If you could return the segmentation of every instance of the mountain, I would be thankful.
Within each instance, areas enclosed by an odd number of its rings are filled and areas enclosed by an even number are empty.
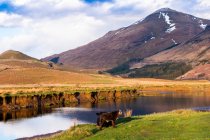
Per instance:
[[[119,74],[128,77],[151,77],[156,78],[175,79],[173,78],[182,79],[205,79],[209,80],[210,78],[210,42],[210,26],[207,26],[205,30],[200,33],[187,41],[173,48],[166,50],[140,61],[141,62],[131,62],[133,63],[128,62],[123,65],[119,66],[108,71],[109,72],[113,74]]]
[[[9,59],[12,60],[10,59],[17,60],[38,60],[36,59],[31,57],[18,51],[11,50],[7,50],[9,51],[6,51],[1,54],[0,55],[0,60],[5,59]]]
[[[71,50],[42,59],[42,60],[47,61],[52,61],[56,63],[61,63],[65,65],[70,66],[77,67],[83,69],[109,69],[118,66],[127,62],[135,62],[151,56],[163,51],[170,49],[179,45],[190,39],[194,36],[203,31],[207,25],[210,25],[210,20],[203,19],[187,14],[180,12],[167,8],[163,8],[151,14],[145,18],[127,27],[124,27],[114,31],[110,31],[102,37],[85,45],[72,50]]]
[[[192,38],[189,40],[178,46],[168,50],[164,51],[161,52],[157,54],[147,58],[142,61],[142,63],[150,64],[153,63],[160,63],[172,61],[180,61],[189,63],[193,65],[193,66],[197,65],[201,63],[210,63],[210,26],[207,26],[205,30]]]
[[[1,54],[0,55],[0,70],[8,69],[11,68],[11,69],[16,68],[32,68],[36,67],[47,68],[54,68],[58,67],[55,65],[51,62],[52,63],[47,62],[43,62],[35,58],[34,58],[22,53],[22,52],[11,50],[7,50],[9,51],[6,51]]]

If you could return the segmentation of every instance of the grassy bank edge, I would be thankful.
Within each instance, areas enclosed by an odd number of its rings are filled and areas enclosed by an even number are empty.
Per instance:
[[[138,140],[145,139],[173,139],[177,140],[198,139],[196,140],[203,139],[210,139],[210,112],[201,112],[189,110],[176,110],[174,111],[140,116],[136,116],[129,118],[124,118],[118,119],[117,124],[118,124],[116,128],[104,128],[101,132],[95,124],[90,124],[78,125],[58,134],[51,136],[47,138],[40,138],[43,140],[72,140],[91,139],[98,140],[113,139],[117,140],[128,139],[140,139]]]

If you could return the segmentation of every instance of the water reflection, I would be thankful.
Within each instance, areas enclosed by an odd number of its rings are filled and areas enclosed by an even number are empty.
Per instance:
[[[8,111],[0,112],[0,121],[8,122],[6,121],[11,120],[24,118],[27,118],[36,117],[40,115],[44,115],[45,114],[50,113],[52,112],[52,108],[44,109],[40,109],[41,108],[37,109],[23,109],[15,111],[7,112]]]
[[[133,115],[141,115],[148,114],[156,112],[161,112],[168,111],[176,109],[191,108],[202,108],[206,109],[210,108],[210,97],[206,94],[188,94],[184,94],[172,93],[168,94],[164,93],[157,96],[142,97],[131,99],[124,99],[108,101],[104,101],[96,103],[90,103],[90,102],[78,104],[73,104],[68,107],[65,107],[53,109],[51,108],[38,110],[28,109],[11,112],[0,112],[0,139],[2,140],[13,139],[22,137],[26,137],[54,132],[67,129],[76,123],[95,123],[97,117],[94,113],[101,111],[109,111],[117,109],[123,109],[129,108],[133,109]]]
[[[72,115],[67,115],[65,118],[65,113],[55,111],[53,113],[31,118],[30,119],[26,119],[12,120],[5,123],[4,122],[0,122],[0,139],[3,140],[9,140],[19,138],[32,136],[37,135],[44,134],[52,132],[55,132],[59,130],[63,130],[68,129],[68,128],[76,123],[79,124],[84,123],[88,123],[85,121],[81,121],[83,120],[77,121],[75,123],[76,118]],[[73,114],[71,113],[73,112],[69,111],[70,114]]]

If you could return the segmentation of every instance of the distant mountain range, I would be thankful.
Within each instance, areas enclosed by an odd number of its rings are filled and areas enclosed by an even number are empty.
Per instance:
[[[55,64],[61,64],[66,67],[72,67],[80,69],[91,69],[100,71],[100,73],[110,73],[114,75],[119,75],[125,77],[145,77],[169,79],[210,79],[210,25],[210,20],[203,19],[167,8],[163,8],[154,12],[145,18],[127,27],[124,27],[114,31],[110,31],[102,37],[85,45],[72,50],[67,51],[60,54],[56,54],[39,60],[34,60],[43,63],[45,60],[47,65],[56,66]],[[0,62],[2,57],[12,57],[4,54],[0,55]],[[32,59],[29,57],[24,55],[24,59]]]

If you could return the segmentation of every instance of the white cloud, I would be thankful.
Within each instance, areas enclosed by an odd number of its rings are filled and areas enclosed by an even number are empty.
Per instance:
[[[83,7],[86,4],[81,1],[77,0],[69,0],[71,1],[67,0],[39,0],[41,1],[33,0],[14,0],[11,2],[15,5],[20,6],[26,6],[28,8],[33,8],[44,7],[42,6],[49,8],[49,9],[57,7],[60,8],[69,8],[74,9]],[[52,7],[49,7],[50,6]]]
[[[14,5],[21,6],[25,5],[29,3],[30,3],[31,0],[13,0],[12,2]]]
[[[38,58],[44,57],[55,53],[64,51],[74,47],[82,45],[88,43],[88,41],[93,40],[98,37],[98,34],[102,35],[103,34],[97,33],[99,28],[104,28],[104,24],[103,21],[98,20],[93,17],[90,17],[86,15],[80,14],[78,15],[70,15],[62,18],[56,19],[43,19],[35,20],[28,26],[21,26],[21,32],[17,33],[18,34],[13,33],[13,35],[2,37],[0,38],[1,46],[0,51],[4,51],[9,49],[13,49],[21,51]]]
[[[4,27],[12,27],[23,26],[27,26],[30,22],[31,20],[28,18],[24,18],[23,16],[16,14],[9,14],[2,12],[0,14],[0,25]]]
[[[41,1],[33,0],[12,0],[11,2],[17,9],[15,13],[11,14],[0,12],[0,31],[4,31],[0,33],[0,44],[1,42],[0,52],[4,51],[8,49],[13,49],[21,51],[35,57],[40,58],[74,48],[85,44],[101,36],[110,30],[118,29],[123,26],[127,26],[143,18],[149,14],[160,8],[167,7],[180,11],[189,13],[204,18],[210,18],[210,5],[209,0],[195,0],[182,2],[183,0],[121,0],[115,0],[111,3],[107,2],[106,3],[88,4],[80,0],[39,0]]]
[[[199,5],[203,7],[210,7],[210,1],[208,0],[198,0]]]

